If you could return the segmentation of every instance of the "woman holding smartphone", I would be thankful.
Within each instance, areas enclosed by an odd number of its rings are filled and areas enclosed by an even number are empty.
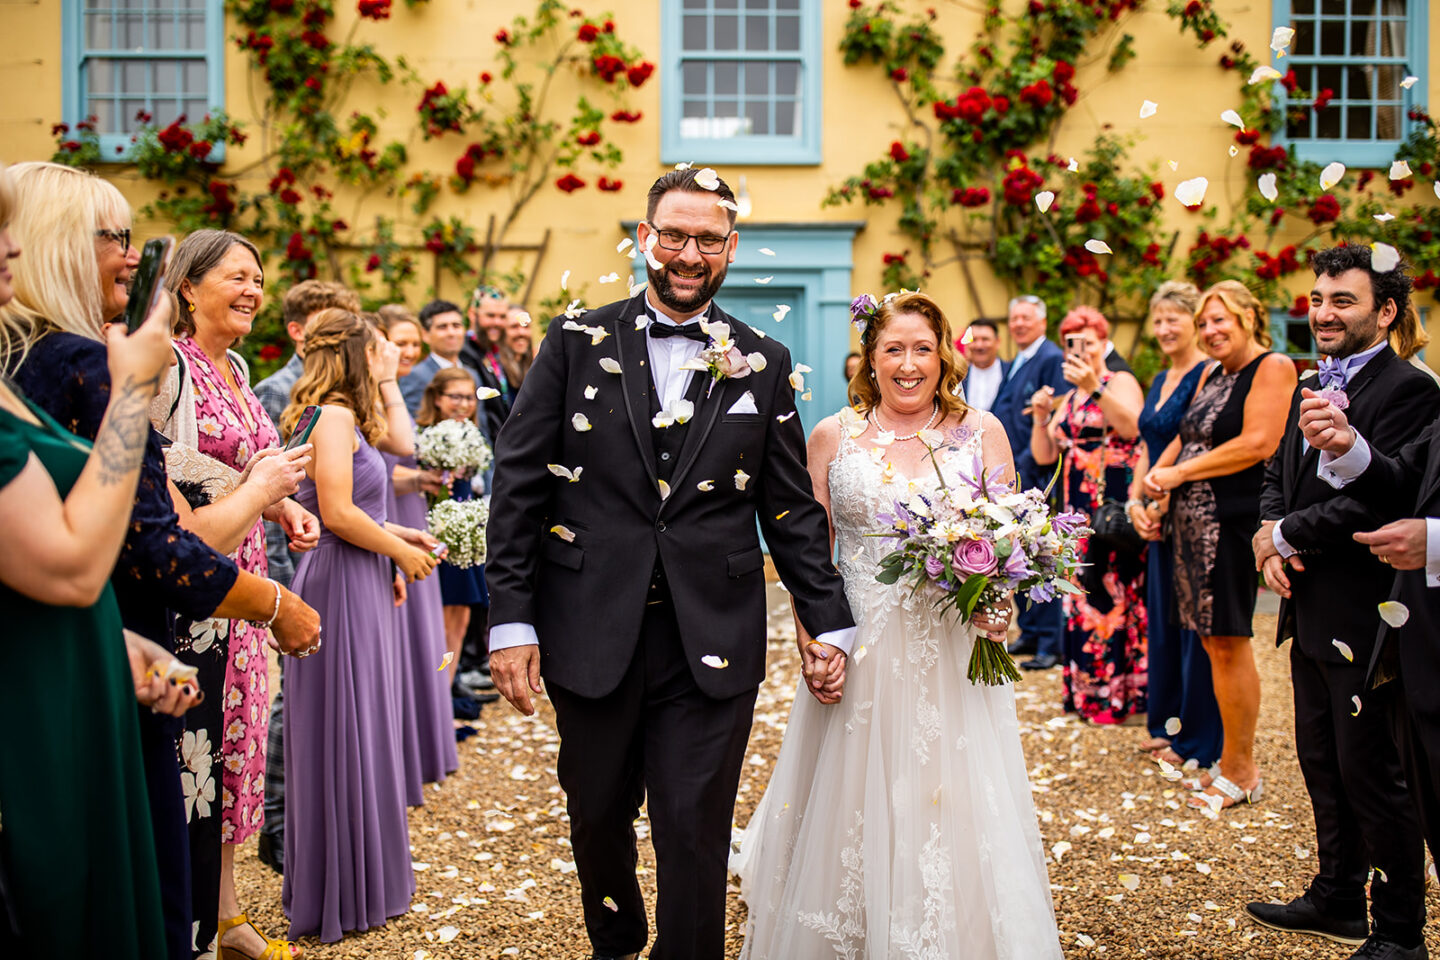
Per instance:
[[[1065,508],[1093,518],[1105,501],[1125,499],[1138,457],[1138,417],[1144,400],[1138,383],[1132,374],[1107,370],[1103,353],[1110,329],[1107,321],[1094,307],[1080,306],[1067,313],[1059,329],[1066,348],[1062,375],[1076,388],[1058,399],[1047,385],[1033,395],[1031,451],[1038,465],[1053,464],[1063,455],[1066,460],[1061,489]],[[1083,592],[1064,596],[1065,624],[1063,655],[1065,709],[1097,724],[1117,724],[1146,709],[1146,622],[1143,556],[1092,536],[1086,542],[1082,559],[1086,562],[1076,582]]]
[[[286,799],[283,905],[291,921],[290,937],[317,935],[325,942],[339,941],[346,931],[363,931],[409,911],[415,886],[410,860],[404,765],[395,719],[403,702],[395,662],[398,646],[391,594],[396,569],[407,581],[426,578],[438,563],[415,536],[408,540],[386,529],[387,470],[380,450],[402,455],[411,452],[412,444],[392,441],[379,411],[404,402],[393,376],[397,350],[356,314],[332,308],[316,315],[307,326],[303,371],[281,421],[282,432],[293,431],[306,405],[320,404],[320,416],[309,438],[315,451],[297,499],[321,518],[320,544],[300,560],[292,585],[323,617],[328,642],[315,656],[288,666],[283,678]]]

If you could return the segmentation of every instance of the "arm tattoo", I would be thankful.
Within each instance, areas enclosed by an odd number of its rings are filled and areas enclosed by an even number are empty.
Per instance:
[[[114,392],[94,445],[93,453],[99,468],[98,478],[102,486],[110,486],[124,482],[138,469],[144,457],[150,429],[149,406],[159,384],[159,376],[143,382],[137,382],[131,377]]]

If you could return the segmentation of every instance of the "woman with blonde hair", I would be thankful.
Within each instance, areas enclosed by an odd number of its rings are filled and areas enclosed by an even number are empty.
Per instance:
[[[1201,295],[1195,321],[1201,347],[1218,364],[1198,390],[1181,422],[1179,432],[1145,477],[1144,490],[1150,497],[1167,501],[1172,530],[1177,608],[1181,625],[1198,633],[1210,660],[1214,689],[1223,725],[1222,750],[1217,769],[1190,782],[1199,791],[1187,801],[1192,807],[1214,811],[1260,800],[1263,783],[1254,759],[1254,736],[1259,713],[1260,686],[1251,644],[1257,589],[1251,538],[1259,526],[1259,502],[1265,464],[1279,445],[1297,379],[1294,363],[1284,354],[1271,351],[1265,309],[1251,291],[1236,280],[1216,282]]]
[[[1061,956],[1047,873],[1018,731],[1014,687],[975,685],[965,675],[974,644],[1004,641],[1011,610],[983,607],[965,624],[907,583],[881,584],[875,576],[880,560],[893,546],[878,515],[890,512],[908,489],[934,494],[942,483],[959,487],[995,474],[1014,484],[1013,457],[1004,430],[993,415],[968,407],[958,394],[966,362],[954,352],[952,330],[938,303],[922,293],[891,297],[865,316],[861,363],[848,391],[859,403],[821,421],[810,435],[808,460],[814,494],[830,515],[840,569],[857,628],[850,655],[798,633],[809,697],[796,696],[775,770],[732,860],[749,912],[742,958],[803,960],[912,954],[996,960],[1058,960]],[[937,449],[930,429],[945,439]]]
[[[291,585],[320,612],[331,641],[317,656],[288,666],[283,678],[286,800],[283,902],[293,938],[316,935],[326,942],[339,941],[346,931],[363,931],[407,912],[415,886],[410,861],[404,765],[394,718],[401,705],[399,650],[390,593],[403,603],[405,581],[425,578],[437,563],[412,530],[403,536],[386,528],[387,469],[380,452],[410,453],[408,436],[389,437],[382,411],[402,402],[394,376],[398,350],[355,313],[328,308],[307,325],[303,371],[281,420],[282,433],[293,433],[306,405],[319,405],[319,418],[310,436],[315,451],[297,499],[321,519],[320,544],[301,559]]]
[[[130,207],[112,185],[90,174],[53,163],[23,163],[11,168],[18,200],[11,230],[28,255],[15,269],[15,299],[0,308],[0,338],[11,374],[26,396],[72,433],[92,440],[97,436],[112,389],[102,329],[120,317],[128,300],[128,284],[139,257],[130,243]],[[314,648],[320,635],[316,612],[278,584],[244,571],[180,526],[171,498],[160,434],[150,428],[131,521],[112,581],[125,627],[173,650],[172,624],[177,613],[200,620],[212,616],[252,619],[267,624],[279,649],[298,654]],[[217,793],[208,757],[197,756],[182,781],[174,744],[181,734],[179,721],[141,710],[140,721],[165,916],[168,953],[172,960],[189,960],[193,952],[185,809],[216,802]]]

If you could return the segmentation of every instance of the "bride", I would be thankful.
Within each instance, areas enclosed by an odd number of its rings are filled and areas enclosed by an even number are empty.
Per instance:
[[[955,353],[947,320],[935,300],[917,292],[886,298],[862,334],[863,361],[849,389],[863,417],[844,411],[819,423],[807,447],[815,494],[830,514],[845,589],[859,626],[850,655],[799,635],[809,699],[797,695],[772,779],[731,860],[749,910],[743,959],[758,960],[1047,960],[1061,957],[1044,857],[1019,737],[1013,688],[972,684],[965,676],[973,644],[1003,641],[1010,610],[977,609],[971,624],[961,624],[904,582],[882,585],[874,576],[892,541],[866,535],[887,527],[875,518],[908,490],[938,487],[935,460],[950,484],[975,475],[977,453],[988,471],[1003,464],[1007,483],[1015,477],[1008,439],[995,417],[968,407],[958,396],[964,362]],[[931,460],[919,433],[932,428],[944,433],[946,447]]]

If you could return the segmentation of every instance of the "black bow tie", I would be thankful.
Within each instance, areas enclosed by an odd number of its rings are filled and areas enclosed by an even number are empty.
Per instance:
[[[710,337],[701,328],[699,322],[678,325],[653,321],[648,325],[649,335],[654,338],[685,337],[703,343],[709,343]]]

